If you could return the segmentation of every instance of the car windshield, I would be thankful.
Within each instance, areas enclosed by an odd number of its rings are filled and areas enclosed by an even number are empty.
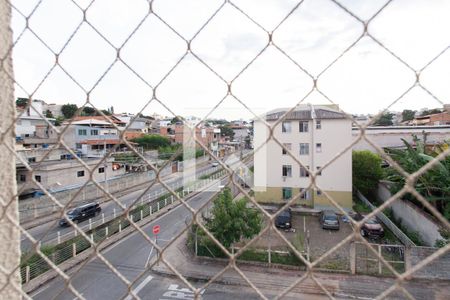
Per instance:
[[[337,216],[335,215],[325,215],[324,219],[330,221],[335,221],[337,220]]]
[[[375,218],[371,218],[365,223],[370,224],[379,224],[379,223]]]
[[[80,211],[80,209],[79,208],[75,208],[75,209],[69,211],[67,214],[70,215],[78,214]]]

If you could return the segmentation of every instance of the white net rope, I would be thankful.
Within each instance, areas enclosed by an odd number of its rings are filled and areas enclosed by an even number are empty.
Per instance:
[[[104,165],[118,146],[112,149],[93,166],[88,165],[65,143],[63,136],[73,121],[58,127],[47,121],[50,128],[58,133],[57,145],[64,148],[69,152],[89,176],[89,180],[85,182],[67,203],[62,203],[34,177],[34,171],[51,153],[54,149],[49,149],[44,157],[32,165],[17,154],[17,160],[24,165],[29,172],[35,185],[42,190],[61,214],[73,205],[73,201],[78,197],[88,185],[93,184],[122,209],[121,214],[126,217],[134,231],[139,232],[145,240],[159,252],[158,260],[151,263],[141,275],[130,281],[107,259],[100,249],[106,239],[96,239],[89,235],[77,224],[69,220],[71,226],[92,245],[91,258],[98,257],[128,288],[129,296],[140,299],[131,287],[142,279],[148,270],[158,263],[164,263],[197,297],[228,270],[234,269],[249,286],[263,299],[267,298],[240,268],[237,263],[237,258],[270,230],[281,239],[306,267],[306,272],[276,296],[281,299],[307,278],[311,278],[329,298],[335,299],[321,281],[316,278],[314,270],[321,263],[342,247],[352,241],[360,241],[394,275],[392,286],[379,295],[380,299],[388,297],[394,291],[401,291],[408,299],[415,299],[403,286],[409,277],[450,250],[450,245],[441,248],[413,267],[402,273],[397,271],[369,242],[360,236],[360,228],[367,219],[381,212],[395,201],[408,193],[412,195],[441,222],[443,227],[450,229],[449,221],[415,189],[416,180],[449,155],[450,149],[445,150],[415,173],[409,174],[380,147],[369,139],[365,130],[371,124],[359,125],[350,114],[340,111],[359,128],[359,136],[318,170],[309,171],[310,184],[308,188],[322,190],[316,181],[317,174],[328,167],[337,159],[346,153],[351,152],[354,145],[361,141],[365,141],[377,150],[380,155],[405,178],[405,184],[402,189],[360,221],[350,220],[354,232],[313,261],[309,261],[275,226],[274,221],[281,212],[296,203],[306,192],[300,193],[291,199],[275,214],[269,213],[235,179],[235,171],[225,164],[201,141],[196,138],[195,142],[224,169],[234,188],[244,195],[265,217],[267,224],[259,233],[234,253],[225,247],[210,233],[201,220],[201,211],[210,204],[211,200],[198,209],[193,207],[170,185],[161,176],[162,170],[171,163],[181,151],[175,154],[161,166],[152,163],[131,143],[125,139],[123,128],[120,128],[91,101],[91,95],[114,66],[120,62],[135,75],[135,80],[151,88],[153,95],[136,115],[136,117],[154,102],[158,103],[174,115],[176,115],[157,94],[158,87],[166,81],[189,54],[193,57],[229,88],[222,98],[201,121],[206,120],[223,102],[227,97],[231,97],[267,127],[269,135],[264,144],[253,150],[255,154],[271,140],[276,142],[298,166],[306,168],[291,150],[274,136],[274,129],[313,92],[319,93],[331,103],[335,103],[319,86],[323,75],[363,38],[369,38],[390,55],[409,69],[416,78],[416,82],[405,90],[401,96],[394,100],[372,119],[372,123],[398,102],[413,88],[419,88],[443,105],[442,101],[421,82],[421,74],[431,64],[447,52],[449,47],[443,49],[420,69],[414,68],[372,34],[369,29],[372,21],[394,1],[387,1],[369,20],[363,20],[338,1],[331,1],[360,24],[364,30],[353,42],[317,75],[312,75],[274,39],[280,26],[292,17],[295,12],[302,9],[303,1],[298,2],[275,27],[269,30],[252,18],[251,14],[232,1],[223,1],[191,38],[187,39],[174,28],[153,7],[153,1],[148,1],[148,10],[121,45],[114,44],[86,18],[86,14],[95,1],[84,7],[73,1],[74,5],[81,11],[84,17],[57,53],[37,33],[34,26],[27,22],[22,31],[10,47],[11,52],[25,33],[32,34],[54,57],[54,63],[33,90],[26,90],[12,75],[10,78],[18,88],[25,92],[29,101],[26,108],[32,109],[31,102],[40,88],[48,79],[54,68],[60,68],[85,94],[85,103],[78,109],[77,115],[86,107],[92,107],[122,133],[120,140],[152,170],[156,171],[156,178],[131,205],[125,206],[93,176],[95,170]],[[269,124],[250,108],[246,101],[233,94],[233,83],[269,49],[276,51],[285,57],[297,68],[308,76],[312,84],[311,90],[273,123]],[[224,76],[191,48],[191,44],[197,37],[217,16],[225,8],[233,10],[256,25],[267,37],[267,43],[237,74],[232,80],[225,80]],[[155,17],[177,36],[186,46],[185,52],[156,85],[149,82],[122,58],[121,51],[150,16]],[[196,287],[176,269],[164,255],[166,250],[194,224],[198,225],[206,234],[228,257],[228,264],[219,272],[200,287]],[[140,202],[150,189],[158,184],[165,188],[170,195],[190,211],[192,219],[183,231],[163,247],[155,243],[130,216],[131,208]],[[59,61],[61,55],[82,26],[88,26],[117,53],[117,57],[96,80],[91,89],[87,89]],[[6,214],[1,216],[11,222],[20,230],[22,235],[33,243],[34,250],[65,282],[67,289],[80,299],[85,299],[73,285],[72,279],[89,260],[85,261],[77,271],[69,274],[60,269],[56,263],[40,250],[40,241],[36,239],[17,221]],[[11,1],[12,9],[28,21],[45,1],[38,1],[31,12],[23,12]],[[342,214],[347,215],[346,210],[330,195],[324,191],[324,195]],[[21,117],[19,113],[1,137],[1,143],[13,128],[14,123]],[[21,288],[17,288],[25,298],[30,298]],[[9,149],[14,155],[16,149]],[[39,116],[45,119],[43,115],[36,111]],[[10,203],[17,200],[13,198]]]

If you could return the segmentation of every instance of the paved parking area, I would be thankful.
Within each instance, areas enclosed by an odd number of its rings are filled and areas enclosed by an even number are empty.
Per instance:
[[[316,259],[334,247],[347,237],[353,233],[351,225],[340,221],[340,230],[323,230],[318,220],[318,216],[309,214],[305,215],[294,213],[292,215],[292,228],[295,230],[287,231],[280,229],[277,230],[287,238],[297,249],[306,251],[307,240],[309,236],[309,244],[311,260]],[[328,268],[339,269],[349,269],[349,243],[347,243],[332,253],[321,265]],[[252,248],[267,249],[288,251],[290,249],[283,240],[274,231],[266,233],[258,240],[251,245]]]

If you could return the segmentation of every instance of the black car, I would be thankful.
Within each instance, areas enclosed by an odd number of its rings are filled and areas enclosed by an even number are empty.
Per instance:
[[[275,226],[279,228],[288,229],[290,229],[292,226],[292,217],[290,209],[288,209],[283,211],[276,217],[275,222]]]
[[[340,226],[339,221],[339,219],[335,212],[331,210],[325,210],[321,212],[319,217],[319,221],[323,229],[330,229],[339,230]]]
[[[74,222],[77,223],[90,218],[94,217],[100,213],[101,212],[101,208],[98,203],[90,203],[75,208],[71,210],[67,213],[68,218]],[[59,221],[59,225],[62,226],[67,226],[70,224],[69,223],[66,218],[64,218]]]

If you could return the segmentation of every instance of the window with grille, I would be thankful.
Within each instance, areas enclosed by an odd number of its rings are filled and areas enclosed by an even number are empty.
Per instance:
[[[291,131],[291,122],[287,121],[288,122],[282,122],[282,132],[285,133],[290,133]]]
[[[282,188],[282,196],[283,200],[287,200],[292,198],[292,188],[288,187],[284,187],[286,188]]]
[[[286,155],[287,154],[287,150],[291,151],[291,148],[292,144],[290,143],[285,143],[283,144],[284,148],[282,148],[282,155]]]
[[[310,166],[306,166],[306,168],[302,166],[300,166],[300,177],[309,177],[309,171],[308,173],[309,167]]]

